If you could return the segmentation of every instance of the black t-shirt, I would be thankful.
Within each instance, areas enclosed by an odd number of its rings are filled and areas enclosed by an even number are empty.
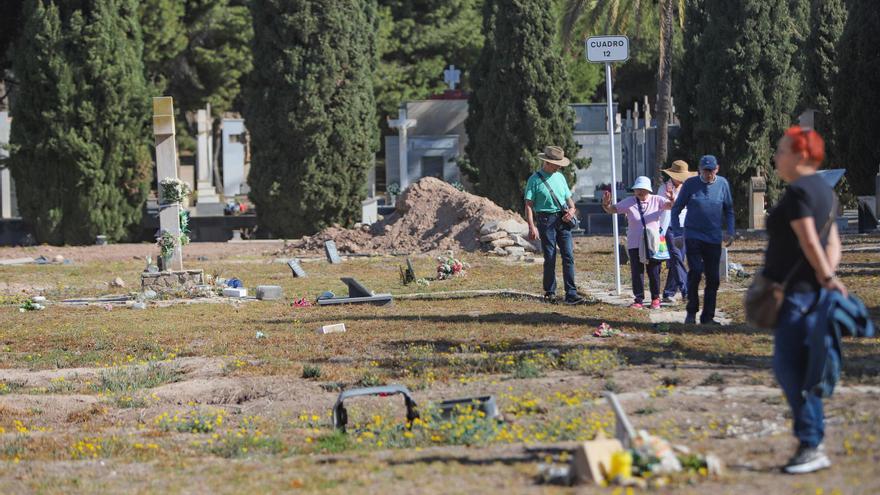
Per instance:
[[[796,235],[790,226],[791,221],[812,216],[823,247],[827,244],[827,234],[822,235],[823,229],[829,218],[834,202],[834,191],[817,173],[800,178],[789,185],[780,201],[770,212],[766,222],[769,239],[765,257],[764,275],[778,282],[782,282],[800,260],[800,266],[790,280],[788,288],[795,291],[818,291],[819,285],[813,268],[805,258]]]

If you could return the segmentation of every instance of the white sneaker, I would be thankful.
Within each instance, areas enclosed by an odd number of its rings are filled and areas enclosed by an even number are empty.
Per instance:
[[[801,445],[793,456],[784,467],[783,471],[789,474],[804,474],[813,472],[830,467],[831,465],[830,459],[825,454],[823,444],[816,447],[809,447]]]

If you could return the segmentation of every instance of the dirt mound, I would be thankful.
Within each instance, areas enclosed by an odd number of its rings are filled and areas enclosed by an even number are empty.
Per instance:
[[[304,237],[286,245],[284,251],[311,251],[323,249],[325,240],[334,240],[340,252],[358,253],[381,252],[424,252],[444,250],[475,251],[482,247],[479,239],[481,226],[488,221],[512,219],[524,223],[522,217],[516,213],[502,208],[486,198],[461,191],[438,179],[427,177],[411,185],[399,198],[396,211],[379,222],[362,229],[345,229],[337,227],[330,227],[312,236]]]

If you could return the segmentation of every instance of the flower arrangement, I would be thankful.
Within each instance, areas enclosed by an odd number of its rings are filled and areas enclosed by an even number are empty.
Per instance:
[[[176,178],[165,178],[160,181],[161,193],[161,198],[164,204],[170,204],[179,203],[186,199],[192,191],[189,185],[185,182]]]
[[[468,264],[453,257],[451,252],[443,256],[438,257],[437,278],[439,280],[445,280],[457,276],[462,277],[466,275],[466,269],[469,268]]]
[[[400,194],[401,190],[400,185],[397,183],[391,183],[386,187],[386,191],[389,195],[394,196],[396,196]]]
[[[157,244],[160,249],[160,257],[167,259],[172,256],[177,244],[178,240],[177,236],[176,236],[170,232],[163,230],[161,234],[157,239]]]

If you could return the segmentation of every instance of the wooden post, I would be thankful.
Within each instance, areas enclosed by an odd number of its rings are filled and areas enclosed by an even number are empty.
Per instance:
[[[172,97],[153,97],[153,129],[156,146],[157,178],[157,183],[167,178],[177,179],[177,155],[174,118]],[[160,185],[159,189],[160,231],[167,231],[179,239],[180,233],[180,203],[165,204]],[[168,267],[183,271],[181,247],[178,240]]]

